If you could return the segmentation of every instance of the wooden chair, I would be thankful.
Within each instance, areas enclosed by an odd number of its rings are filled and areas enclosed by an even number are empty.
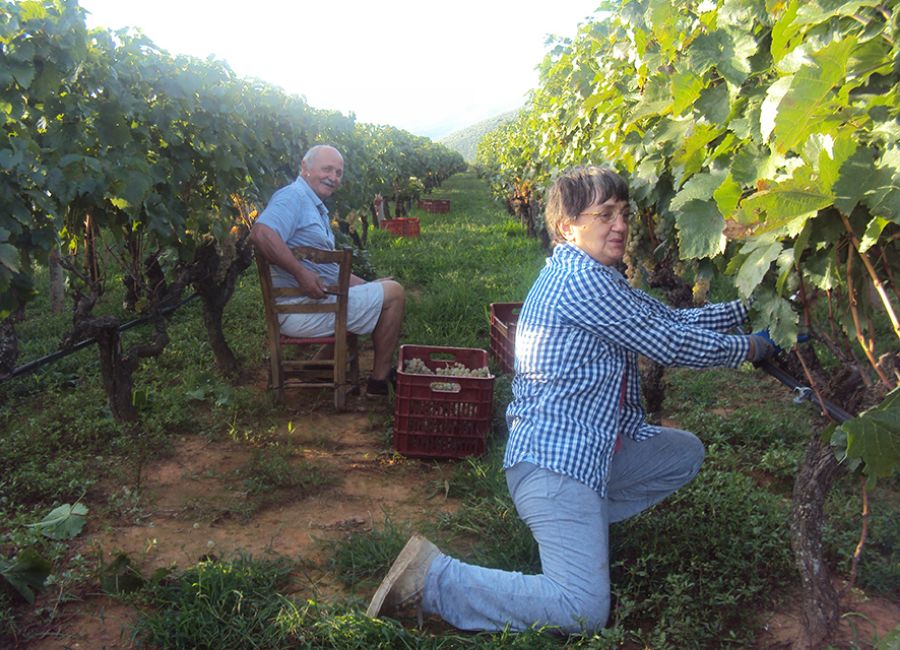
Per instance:
[[[279,402],[283,401],[283,388],[320,388],[329,387],[334,390],[334,403],[337,410],[344,410],[347,393],[359,391],[359,361],[356,335],[347,332],[347,315],[352,256],[351,250],[329,251],[306,247],[291,249],[297,259],[307,259],[315,263],[337,263],[339,267],[339,279],[337,285],[327,290],[338,298],[334,302],[289,304],[279,303],[276,299],[302,296],[298,288],[273,288],[269,262],[257,250],[255,255],[262,291],[267,329],[267,344],[270,364],[269,373],[269,388],[274,389]],[[335,314],[335,331],[332,336],[304,338],[288,337],[280,333],[279,314],[317,314],[330,312]],[[329,359],[285,359],[283,348],[288,345],[303,347],[333,345],[334,355]]]

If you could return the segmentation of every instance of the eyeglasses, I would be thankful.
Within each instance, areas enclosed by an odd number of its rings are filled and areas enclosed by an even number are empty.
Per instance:
[[[578,217],[592,217],[597,219],[605,225],[613,224],[620,215],[621,215],[627,225],[631,217],[631,212],[627,210],[619,212],[608,211],[590,212],[583,212],[578,215]]]

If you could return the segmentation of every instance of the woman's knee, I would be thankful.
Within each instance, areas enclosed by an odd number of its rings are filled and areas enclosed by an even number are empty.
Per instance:
[[[583,597],[573,601],[569,608],[567,619],[559,622],[559,630],[567,634],[582,633],[592,634],[605,627],[609,616],[610,606],[610,598],[608,594],[598,594],[588,597]]]
[[[688,454],[690,458],[690,466],[689,471],[690,475],[689,480],[693,478],[699,471],[705,458],[705,447],[698,437],[692,435],[688,440],[687,444],[688,450]]]
[[[672,449],[673,469],[682,484],[691,480],[699,472],[705,457],[705,448],[701,440],[693,433],[686,431],[674,429],[663,429],[661,435],[668,436],[669,441],[668,446]]]

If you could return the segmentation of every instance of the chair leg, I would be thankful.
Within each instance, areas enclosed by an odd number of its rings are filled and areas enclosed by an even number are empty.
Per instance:
[[[334,383],[334,399],[335,409],[338,411],[344,411],[346,404],[346,394],[347,390],[345,373],[346,369],[342,367],[339,371],[337,367],[335,368]]]
[[[346,384],[347,362],[347,344],[346,339],[343,341],[336,341],[334,352],[334,369],[333,373],[334,389],[334,400],[335,408],[338,412],[344,410],[346,402]]]
[[[355,395],[360,394],[360,379],[359,364],[358,343],[357,338],[354,334],[348,341],[348,353],[350,360],[349,376],[350,392]]]
[[[277,403],[283,403],[283,383],[282,362],[280,345],[271,351],[270,379],[271,381],[271,386],[274,390]]]

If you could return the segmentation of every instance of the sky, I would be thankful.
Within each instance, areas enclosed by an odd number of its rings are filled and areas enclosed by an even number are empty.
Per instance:
[[[578,25],[593,13],[600,0],[560,0],[538,3],[517,0],[83,0],[88,27],[137,28],[169,53],[222,59],[240,76],[261,78],[305,99],[312,107],[356,114],[357,121],[391,125],[435,140],[470,125],[524,105],[528,91],[538,86],[537,67],[547,50],[547,35],[575,37]]]

